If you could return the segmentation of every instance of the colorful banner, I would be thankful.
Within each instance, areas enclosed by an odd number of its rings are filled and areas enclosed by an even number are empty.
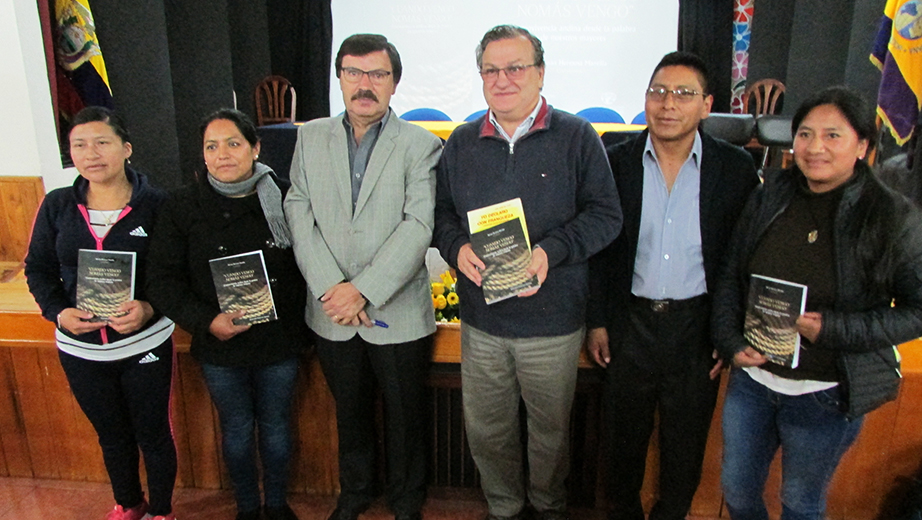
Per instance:
[[[742,113],[743,99],[747,80],[752,18],[754,6],[754,0],[735,0],[734,5],[733,38],[733,59],[731,71],[731,113]]]
[[[890,130],[897,143],[901,145],[910,139],[919,117],[920,107],[922,103],[922,0],[887,0],[874,49],[870,56],[871,60],[882,72],[878,96],[878,105],[877,112]]]

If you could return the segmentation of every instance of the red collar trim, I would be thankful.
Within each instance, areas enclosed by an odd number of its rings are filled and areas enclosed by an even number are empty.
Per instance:
[[[536,115],[535,120],[526,136],[538,130],[542,130],[547,128],[549,124],[550,107],[542,95],[540,101],[541,107]],[[492,110],[490,108],[484,117],[484,121],[481,126],[480,133],[480,137],[490,137],[501,136],[491,120]]]

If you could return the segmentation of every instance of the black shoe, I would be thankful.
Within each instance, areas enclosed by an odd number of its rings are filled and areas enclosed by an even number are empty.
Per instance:
[[[288,504],[278,508],[266,507],[264,509],[266,520],[299,520],[297,516],[290,507]]]
[[[261,513],[259,509],[256,510],[247,512],[238,512],[234,520],[261,520]]]
[[[360,514],[366,510],[367,506],[360,506],[338,505],[334,512],[329,516],[328,520],[357,520]]]
[[[417,511],[413,512],[399,512],[395,514],[395,520],[422,520],[421,512]]]

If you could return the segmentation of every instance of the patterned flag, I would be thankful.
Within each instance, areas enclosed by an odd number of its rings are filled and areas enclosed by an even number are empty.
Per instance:
[[[889,128],[895,140],[901,145],[910,139],[917,121],[922,103],[922,0],[887,0],[874,49],[870,57],[871,61],[883,72],[879,88],[877,113]]]
[[[67,71],[68,76],[86,105],[99,105],[111,107],[111,90],[105,65],[96,34],[96,28],[88,0],[55,0],[55,17],[57,26],[55,48],[58,64]]]

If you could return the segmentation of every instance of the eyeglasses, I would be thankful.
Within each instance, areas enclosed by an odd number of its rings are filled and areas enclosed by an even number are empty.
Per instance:
[[[703,94],[701,92],[685,88],[674,90],[667,89],[663,87],[651,87],[646,90],[646,97],[654,101],[660,102],[665,101],[669,93],[673,94],[675,100],[680,103],[687,103],[691,101],[696,97]]]
[[[389,71],[377,69],[378,70],[366,71],[352,67],[343,67],[341,70],[343,79],[350,83],[358,83],[364,75],[368,75],[371,82],[376,85],[383,84],[392,73]]]
[[[495,81],[498,77],[500,71],[504,72],[507,79],[512,80],[516,80],[521,79],[528,68],[535,67],[537,64],[532,64],[528,65],[514,65],[503,68],[495,68],[481,69],[480,74],[484,80]]]

